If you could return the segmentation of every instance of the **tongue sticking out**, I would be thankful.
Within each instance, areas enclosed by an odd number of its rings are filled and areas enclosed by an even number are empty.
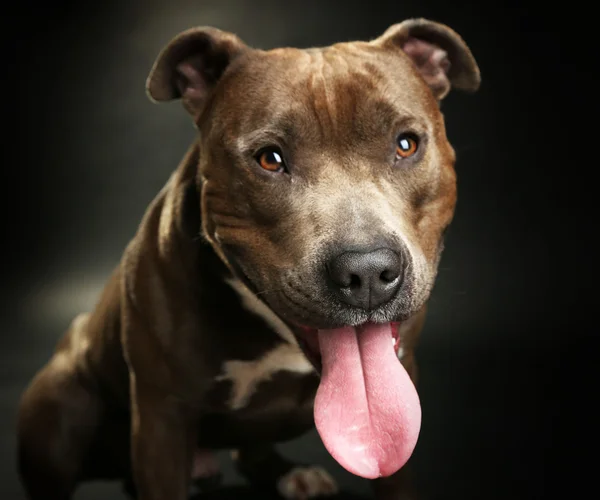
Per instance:
[[[421,425],[421,410],[418,396],[410,377],[399,361],[393,348],[391,324],[367,324],[356,328],[348,327],[330,330],[319,330],[318,334],[322,363],[322,374],[314,405],[315,425],[328,452],[345,468],[353,474],[371,479],[388,476],[400,469],[410,457],[416,445]]]

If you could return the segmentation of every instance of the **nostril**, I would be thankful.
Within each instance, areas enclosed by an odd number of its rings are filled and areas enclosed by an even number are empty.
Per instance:
[[[382,272],[379,277],[382,282],[387,283],[391,283],[397,279],[399,275],[397,272],[387,269]]]
[[[379,280],[384,282],[385,283],[390,283],[396,279],[396,277],[393,272],[388,269],[384,270],[379,276]]]
[[[357,289],[361,287],[361,280],[359,276],[355,274],[352,274],[350,277],[350,283],[349,287],[352,289]]]

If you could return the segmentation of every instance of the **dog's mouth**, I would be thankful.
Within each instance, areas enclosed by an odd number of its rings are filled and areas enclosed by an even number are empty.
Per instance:
[[[298,326],[295,332],[295,336],[306,357],[311,363],[319,374],[322,372],[322,362],[319,344],[319,330],[320,329],[302,326]],[[400,339],[399,330],[400,322],[390,322],[391,332],[391,344],[394,352],[398,354],[400,347]]]
[[[415,387],[397,355],[400,345],[399,326],[397,322],[378,323],[368,322],[358,325],[324,329],[294,326],[292,329],[305,355],[320,374],[320,381],[314,403],[314,417],[317,430],[325,446],[334,459],[353,474],[370,479],[389,476],[404,466],[414,451],[420,430],[421,420],[420,402]],[[250,281],[244,274],[240,273],[251,286],[250,290],[255,291]]]
[[[411,456],[418,438],[421,420],[420,402],[412,381],[400,362],[397,355],[400,342],[397,323],[366,323],[361,325],[329,329],[302,328],[296,331],[296,336],[306,356],[320,373],[321,378],[314,405],[315,424],[322,440],[329,453],[347,470],[357,475],[371,479],[388,476],[400,469]]]

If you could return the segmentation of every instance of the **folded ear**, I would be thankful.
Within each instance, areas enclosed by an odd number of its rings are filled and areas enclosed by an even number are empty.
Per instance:
[[[181,98],[184,106],[192,116],[197,116],[201,110],[212,90],[228,66],[234,59],[248,48],[236,35],[210,27],[198,27],[184,31],[171,40],[160,52],[151,70],[146,82],[147,95],[155,102],[167,101]]]
[[[400,48],[411,59],[425,81],[429,86],[437,99],[441,100],[446,96],[452,87],[463,91],[474,92],[480,87],[480,72],[477,64],[469,48],[460,36],[450,28],[442,24],[425,19],[410,19],[390,27],[378,38],[374,42],[390,48]]]

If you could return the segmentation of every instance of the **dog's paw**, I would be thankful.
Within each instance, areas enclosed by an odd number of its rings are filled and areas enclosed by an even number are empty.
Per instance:
[[[196,449],[194,455],[191,475],[193,479],[199,479],[214,476],[220,474],[220,465],[218,457],[216,453],[210,450],[202,449]]]
[[[222,477],[219,460],[217,454],[209,450],[197,449],[194,454],[191,476],[192,481],[191,486],[192,493],[206,492],[211,491],[219,487],[222,482]]]
[[[317,466],[307,466],[305,467],[296,467],[280,478],[277,485],[277,489],[280,495],[287,500],[304,500],[334,495],[339,491],[336,483],[329,473],[322,468]]]

